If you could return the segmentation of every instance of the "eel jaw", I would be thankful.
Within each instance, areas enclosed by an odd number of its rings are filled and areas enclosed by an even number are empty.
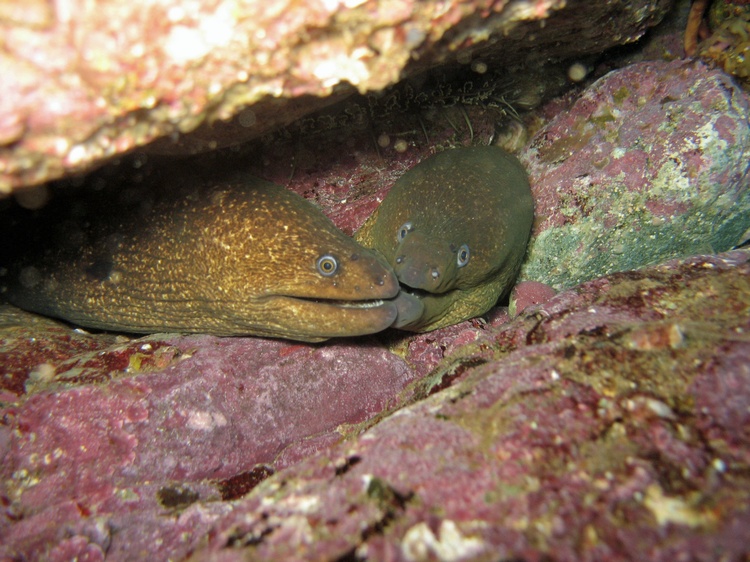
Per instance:
[[[344,300],[281,296],[265,297],[264,308],[272,312],[268,315],[276,318],[275,323],[281,336],[310,341],[321,341],[327,338],[366,335],[381,331],[391,326],[398,316],[396,299]]]
[[[397,311],[397,316],[392,325],[393,328],[401,328],[417,321],[421,318],[424,312],[424,305],[421,299],[417,296],[408,292],[401,290],[398,295],[393,301],[395,303]]]

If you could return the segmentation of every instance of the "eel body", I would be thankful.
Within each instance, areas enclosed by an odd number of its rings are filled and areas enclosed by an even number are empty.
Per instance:
[[[516,158],[498,147],[478,146],[446,150],[428,158],[407,172],[396,182],[379,207],[355,236],[364,245],[380,252],[392,266],[403,288],[399,301],[420,301],[422,311],[413,317],[401,314],[394,327],[415,331],[429,331],[486,313],[511,288],[524,257],[533,221],[533,201],[526,172]]]
[[[0,279],[5,299],[23,309],[64,319],[82,327],[137,333],[174,331],[223,335],[255,335],[313,341],[378,332],[390,326],[396,319],[399,284],[389,265],[373,251],[364,248],[336,228],[321,211],[305,199],[281,187],[251,176],[236,174],[220,182],[186,177],[180,191],[145,198],[139,202],[76,213],[59,224],[41,252],[27,252],[6,268],[6,275]]]

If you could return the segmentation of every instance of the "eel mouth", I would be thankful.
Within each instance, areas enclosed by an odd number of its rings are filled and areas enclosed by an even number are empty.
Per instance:
[[[272,306],[280,310],[284,308],[288,310],[282,323],[290,327],[298,326],[300,330],[310,336],[323,338],[372,334],[384,330],[392,325],[398,316],[398,309],[395,295],[392,299],[349,300],[343,299],[328,299],[282,296],[272,297]]]
[[[433,296],[438,294],[427,290],[416,288],[406,285],[402,285],[401,292],[411,295],[418,298],[423,298],[429,296]]]
[[[320,299],[296,297],[287,297],[302,301],[318,304],[332,306],[349,309],[372,309],[381,307],[387,303],[392,302],[396,298],[386,300],[382,299],[364,300],[360,301],[336,299]]]

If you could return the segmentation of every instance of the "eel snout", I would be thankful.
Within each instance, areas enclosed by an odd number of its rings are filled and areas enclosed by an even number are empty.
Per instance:
[[[417,232],[412,232],[396,249],[394,263],[394,270],[399,281],[410,288],[423,290],[432,293],[443,293],[455,287],[457,269],[456,264],[456,253],[451,245]]]
[[[384,258],[363,248],[361,252],[353,254],[350,259],[350,263],[356,264],[359,270],[359,279],[353,279],[351,285],[355,290],[354,299],[357,292],[361,292],[361,299],[389,299],[397,296],[399,292],[399,280],[391,267]]]

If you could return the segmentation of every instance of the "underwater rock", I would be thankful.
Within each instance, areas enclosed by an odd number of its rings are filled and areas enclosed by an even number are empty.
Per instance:
[[[0,106],[0,194],[90,169],[108,159],[159,140],[158,151],[183,154],[212,149],[259,136],[353,92],[377,91],[397,81],[401,75],[413,75],[440,64],[470,63],[475,51],[502,66],[570,57],[635,40],[660,20],[671,5],[671,0],[638,0],[630,2],[541,1],[533,0],[449,2],[301,2],[297,0],[275,0],[268,2],[185,2],[178,0],[159,2],[108,0],[94,4],[73,0],[62,8],[40,1],[23,3],[5,2],[0,7],[0,29],[5,43],[0,65],[4,88]]]
[[[376,560],[554,559],[559,561],[608,560],[742,559],[750,539],[750,513],[747,509],[750,456],[750,367],[750,250],[698,257],[647,269],[600,278],[555,296],[540,310],[489,332],[483,344],[464,356],[464,370],[451,386],[379,423],[355,440],[319,454],[266,480],[214,525],[207,545],[190,560],[303,559],[358,558]]]
[[[519,279],[540,281],[559,289],[616,271],[624,271],[678,256],[725,251],[741,243],[750,227],[750,170],[747,165],[750,154],[750,104],[747,95],[725,74],[697,61],[640,62],[607,74],[586,89],[571,107],[538,131],[521,157],[529,172],[536,205],[536,220],[528,255]]]
[[[533,281],[524,281],[516,285],[511,292],[509,299],[509,314],[511,318],[514,318],[530,306],[543,304],[557,293],[552,288],[545,284]]]
[[[4,509],[0,521],[0,556],[25,556],[29,561],[106,553],[108,560],[131,560],[133,552],[146,552],[156,561],[193,555],[192,560],[335,559],[355,555],[372,559],[426,560],[451,552],[456,560],[497,552],[505,558],[555,556],[555,560],[673,560],[688,552],[695,560],[740,559],[750,538],[746,491],[750,488],[750,339],[750,249],[698,257],[597,279],[561,293],[506,324],[449,328],[454,352],[424,380],[396,396],[415,375],[373,339],[319,346],[254,339],[220,339],[195,336],[145,338],[104,350],[104,355],[129,356],[130,371],[112,370],[105,379],[78,380],[76,367],[34,383],[27,395],[5,398],[0,436]],[[343,426],[400,404],[406,406],[360,434],[371,422]],[[336,445],[336,432],[353,437]],[[414,337],[439,339],[440,331]]]
[[[371,341],[333,342],[323,347],[254,338],[234,338],[159,336],[111,344],[91,354],[83,340],[98,341],[100,336],[80,334],[67,351],[58,343],[58,357],[48,357],[45,367],[36,366],[41,354],[16,355],[16,371],[25,362],[32,374],[18,396],[19,381],[2,394],[0,446],[3,512],[0,521],[0,559],[10,555],[39,560],[68,540],[69,534],[89,537],[82,548],[94,542],[112,560],[125,558],[135,549],[148,551],[155,561],[186,554],[207,528],[208,523],[228,508],[220,502],[252,488],[253,474],[263,467],[257,480],[341,438],[345,425],[358,423],[395,404],[397,396],[416,375],[403,361]],[[28,331],[7,323],[2,332],[4,347],[20,347],[29,339]],[[36,346],[45,347],[47,332],[57,337],[59,325],[34,326]],[[189,530],[192,539],[184,543],[178,535]]]

